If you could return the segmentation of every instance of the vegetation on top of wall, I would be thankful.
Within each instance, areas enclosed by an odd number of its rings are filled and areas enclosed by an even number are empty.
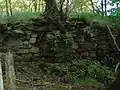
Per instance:
[[[32,19],[32,18],[36,18],[40,16],[41,14],[38,12],[17,12],[13,13],[11,16],[5,15],[1,15],[0,17],[0,21],[22,21],[20,20],[24,21],[27,20],[25,21]]]

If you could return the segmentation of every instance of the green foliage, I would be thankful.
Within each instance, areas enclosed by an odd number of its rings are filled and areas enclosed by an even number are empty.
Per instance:
[[[79,19],[84,18],[88,20],[92,20],[90,19],[93,18],[93,14],[91,13],[87,13],[75,12],[71,12],[70,18],[75,18],[79,20]]]
[[[88,77],[89,78],[84,79],[79,81],[82,86],[90,86],[98,88],[97,89],[101,88],[102,90],[104,87],[105,86],[96,80],[96,79]]]
[[[36,18],[40,16],[40,13],[28,12],[17,12],[12,15],[11,16],[3,15],[0,17],[0,21],[15,21],[24,20],[28,20],[32,18]]]
[[[112,0],[113,3],[120,1],[120,0]]]
[[[48,73],[57,77],[61,77],[63,80],[63,78],[65,79],[69,79],[67,80],[68,82],[66,83],[70,83],[76,85],[89,86],[94,87],[98,89],[99,88],[104,88],[104,85],[106,85],[106,82],[109,83],[114,79],[115,75],[114,75],[112,70],[110,68],[103,66],[101,66],[99,62],[87,60],[71,60],[71,62],[63,63],[54,64],[54,66],[48,68],[50,69],[48,71],[51,73]]]
[[[72,69],[74,73],[72,73],[72,76],[73,74],[75,81],[76,79],[78,84],[79,82],[80,77],[82,79],[92,78],[97,80],[96,81],[104,83],[104,81],[108,80],[112,80],[113,78],[111,78],[112,70],[111,72],[109,69],[109,68],[101,66],[100,63],[87,60],[82,60],[78,61],[74,61],[71,68],[69,69],[74,68]],[[112,77],[114,77],[114,75],[112,75]]]
[[[86,13],[82,12],[84,13],[78,12],[72,12],[70,16],[70,18],[75,19],[79,21],[82,19],[84,19],[86,22],[91,23],[95,21],[99,22],[99,24],[103,25],[110,24],[108,25],[112,24],[108,21],[110,21],[108,17],[106,17],[108,16],[104,17],[98,14],[88,13]]]

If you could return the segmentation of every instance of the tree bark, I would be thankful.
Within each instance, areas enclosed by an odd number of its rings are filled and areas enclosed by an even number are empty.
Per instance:
[[[37,12],[37,2],[38,1],[34,0],[33,4],[34,8],[34,12]]]
[[[104,1],[105,5],[105,17],[107,14],[107,1],[106,0]]]
[[[13,54],[9,51],[8,51],[5,56],[5,60],[6,70],[6,90],[16,90],[15,80],[15,76],[14,65]]]
[[[2,70],[1,62],[1,58],[2,54],[0,52],[0,90],[4,90],[3,83]]]
[[[57,13],[58,15],[58,11],[59,12],[57,7],[56,0],[44,0],[46,4],[45,11],[45,16],[55,17]]]
[[[101,6],[102,12],[102,16],[104,16],[104,2],[105,1],[101,0]]]
[[[94,4],[92,0],[90,0],[93,11],[94,14],[95,12]]]
[[[6,13],[9,17],[9,11],[8,4],[8,0],[5,0],[6,6]]]
[[[50,25],[51,23],[53,27],[54,26],[53,28],[57,27],[55,28],[58,29],[59,29],[61,33],[65,33],[64,28],[64,27],[66,20],[65,15],[63,11],[63,7],[62,9],[63,5],[63,4],[65,0],[60,0],[60,7],[57,6],[56,0],[44,0],[46,4],[44,15],[44,20],[45,18]]]
[[[8,0],[9,5],[10,15],[12,15],[12,7],[11,0]]]

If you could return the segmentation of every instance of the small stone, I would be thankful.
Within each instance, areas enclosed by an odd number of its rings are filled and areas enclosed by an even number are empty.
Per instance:
[[[79,47],[77,43],[73,43],[72,46],[73,49],[78,49],[78,47]]]
[[[22,41],[20,40],[10,40],[6,42],[8,46],[11,46],[22,45]]]
[[[12,31],[18,34],[23,34],[25,33],[21,30],[14,30]]]
[[[8,29],[6,30],[12,30],[12,27],[10,26],[6,28]]]
[[[29,43],[27,47],[30,48],[33,46],[30,44]]]
[[[39,53],[40,51],[38,47],[32,47],[29,51],[29,52],[34,53]]]
[[[30,40],[30,36],[27,36],[26,39],[29,40]]]
[[[57,34],[55,35],[60,35],[60,31],[54,31],[53,33]]]
[[[31,44],[27,44],[25,45],[20,46],[17,48],[22,49],[30,49],[32,47]]]
[[[27,41],[23,41],[24,46],[25,45],[28,45],[30,43]]]
[[[29,42],[29,43],[33,44],[36,43],[36,38],[31,38]]]
[[[32,47],[31,44],[28,44],[24,45],[24,48],[30,49]]]
[[[97,36],[93,33],[90,33],[91,38],[92,37]]]
[[[14,55],[16,61],[17,59],[18,61],[24,59],[22,57],[18,55]]]
[[[27,49],[21,49],[15,53],[20,54],[24,54],[29,53],[29,50]]]
[[[36,38],[37,37],[37,33],[32,33],[31,37]]]
[[[23,56],[22,54],[23,60],[27,60],[26,61],[28,60],[29,61],[32,56],[31,54],[24,54]]]
[[[53,38],[53,35],[48,33],[46,36],[46,38],[50,39]]]
[[[25,45],[25,47],[30,49],[32,46],[31,44],[27,44],[29,45]]]
[[[28,35],[31,35],[33,33],[30,31],[26,31],[27,36]]]
[[[39,56],[39,52],[38,54],[34,54],[34,56]]]
[[[23,41],[27,40],[27,38],[28,37],[24,36],[19,38]]]

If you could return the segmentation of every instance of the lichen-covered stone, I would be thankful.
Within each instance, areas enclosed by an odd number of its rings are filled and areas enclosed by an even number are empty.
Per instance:
[[[48,39],[52,39],[53,37],[53,35],[49,33],[46,35],[47,40]]]
[[[31,31],[26,31],[26,34],[30,36],[32,33]]]
[[[24,41],[27,40],[27,36],[22,36],[24,37],[20,37],[20,40]]]
[[[21,30],[14,30],[12,31],[18,34],[23,34],[25,33]]]
[[[28,45],[30,43],[27,41],[23,41],[24,46],[25,45]]]
[[[34,55],[34,56],[39,57],[39,53],[35,54]]]
[[[37,36],[37,33],[32,33],[31,37],[34,38],[38,37]]]
[[[33,47],[28,51],[31,53],[39,53],[40,51],[38,47]]]
[[[33,54],[23,54],[22,56],[22,60],[28,61],[27,60],[29,61],[31,59],[32,55]]]
[[[74,49],[78,49],[79,46],[77,42],[76,44],[75,41],[72,45],[73,50]]]
[[[30,36],[26,36],[26,39],[29,40],[30,40]]]
[[[18,39],[19,40],[9,40],[6,42],[8,46],[17,46],[20,45],[18,46],[22,45],[22,41]]]
[[[33,44],[36,43],[36,38],[31,38],[29,42],[29,43]]]
[[[20,54],[24,54],[29,53],[29,49],[20,49],[15,53]]]

